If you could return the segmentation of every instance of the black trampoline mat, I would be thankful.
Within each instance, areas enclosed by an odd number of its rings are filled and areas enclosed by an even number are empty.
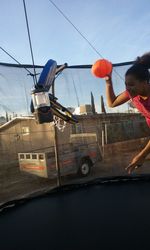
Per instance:
[[[37,198],[18,206],[3,211],[0,215],[0,232],[1,240],[0,244],[2,250],[40,249],[63,249],[67,250],[82,249],[142,249],[150,249],[149,243],[150,235],[150,181],[132,181],[112,183],[98,184],[87,186],[81,188],[64,191],[62,190],[57,193],[54,193]]]

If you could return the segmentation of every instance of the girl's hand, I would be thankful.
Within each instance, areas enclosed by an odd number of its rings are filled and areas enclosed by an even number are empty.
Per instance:
[[[112,78],[110,73],[109,75],[105,76],[105,78],[104,78],[106,82],[109,81],[111,81]]]
[[[133,158],[131,162],[131,163],[124,169],[128,171],[128,174],[131,174],[131,172],[139,167],[141,167],[143,164],[145,160],[145,156],[144,156],[140,154],[139,154]]]
[[[112,70],[108,75],[103,78],[107,81],[110,81],[112,77]]]

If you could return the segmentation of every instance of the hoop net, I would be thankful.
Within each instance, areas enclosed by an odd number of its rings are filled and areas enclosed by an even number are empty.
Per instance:
[[[59,131],[63,132],[66,126],[66,121],[65,121],[58,117],[54,115],[53,118],[54,125],[59,129],[57,130],[61,130]]]

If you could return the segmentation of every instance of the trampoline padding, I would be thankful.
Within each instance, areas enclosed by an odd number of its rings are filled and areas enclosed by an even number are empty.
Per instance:
[[[15,249],[13,250],[34,249],[36,250],[41,249],[63,249],[67,250],[82,249],[136,249],[148,249],[150,233],[150,181],[131,181],[133,182],[115,183],[89,186],[79,189],[55,193],[42,197],[34,199],[26,203],[7,210],[2,212],[0,216],[0,227],[1,249],[5,250]]]

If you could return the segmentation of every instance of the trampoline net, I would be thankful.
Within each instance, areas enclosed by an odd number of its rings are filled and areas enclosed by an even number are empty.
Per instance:
[[[33,80],[27,69],[32,73],[34,72],[32,66],[21,66],[1,63],[0,66],[0,169],[0,204],[15,199],[29,196],[47,191],[54,188],[59,185],[63,185],[77,183],[84,183],[99,178],[116,176],[120,177],[128,175],[125,169],[131,161],[134,156],[145,146],[149,139],[149,129],[143,116],[134,108],[130,102],[115,108],[109,108],[107,105],[105,91],[105,83],[103,79],[96,78],[92,75],[90,66],[76,66],[68,67],[59,74],[55,81],[55,95],[63,106],[68,108],[77,118],[79,122],[76,124],[71,124],[67,123],[63,132],[54,127],[54,123],[37,124],[33,116],[30,111],[31,93],[33,86]],[[124,79],[124,74],[130,65],[125,64],[121,65],[114,65],[113,72],[113,83],[115,94],[117,95],[125,90]],[[149,174],[149,157],[147,157],[142,167],[137,169],[133,174],[138,175]],[[38,77],[44,67],[37,66],[36,71]]]

